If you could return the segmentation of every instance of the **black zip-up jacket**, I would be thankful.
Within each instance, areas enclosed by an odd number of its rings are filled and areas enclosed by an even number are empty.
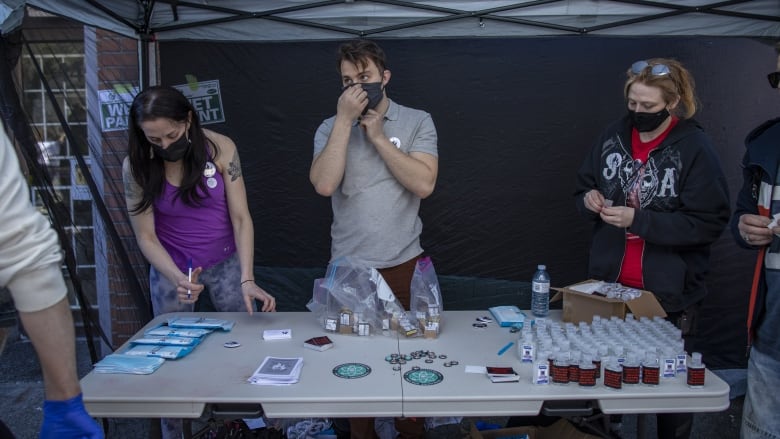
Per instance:
[[[666,312],[679,312],[702,300],[706,294],[705,275],[708,270],[711,244],[718,239],[729,221],[730,207],[728,187],[717,156],[701,126],[692,119],[681,119],[658,147],[651,151],[642,174],[641,208],[635,210],[633,223],[627,230],[645,240],[642,258],[642,272],[644,288],[654,293]],[[598,215],[584,207],[584,195],[593,188],[597,189],[616,206],[626,206],[626,192],[637,173],[631,151],[631,124],[627,115],[612,125],[604,132],[578,172],[575,196],[578,211],[594,222],[589,261],[589,277],[614,283],[618,279],[625,253],[626,230],[605,224]]]
[[[742,160],[743,172],[743,184],[737,196],[735,213],[732,217],[730,227],[736,243],[745,248],[758,248],[744,241],[738,229],[739,219],[744,214],[752,214],[770,217],[772,192],[777,178],[777,172],[780,161],[780,118],[768,121],[754,129],[746,138],[745,143],[747,149]],[[751,345],[759,322],[764,316],[766,289],[764,263],[765,254],[767,247],[759,248],[754,273],[754,277],[750,294],[747,323],[748,337],[748,349]]]

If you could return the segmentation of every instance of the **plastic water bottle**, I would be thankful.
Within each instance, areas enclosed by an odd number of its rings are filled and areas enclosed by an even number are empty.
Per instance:
[[[546,317],[549,313],[549,300],[550,278],[545,265],[538,265],[532,280],[532,297],[531,310],[533,315],[537,317]]]

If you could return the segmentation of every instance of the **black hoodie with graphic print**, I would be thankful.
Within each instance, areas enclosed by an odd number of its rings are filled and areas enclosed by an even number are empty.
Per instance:
[[[626,231],[636,234],[645,241],[642,257],[642,272],[644,288],[654,293],[667,313],[682,311],[703,299],[706,294],[705,275],[708,270],[711,244],[717,240],[728,223],[730,211],[729,191],[718,158],[701,126],[693,119],[679,120],[659,146],[651,151],[641,174],[631,155],[631,122],[627,116],[613,124],[604,132],[578,171],[575,197],[578,211],[594,222],[589,261],[589,277],[616,283],[619,276],[625,252]],[[626,193],[638,173],[642,179],[639,200],[641,207],[635,210],[633,223],[627,230],[603,223],[599,215],[584,207],[584,195],[592,189],[597,189],[616,206],[626,206]]]

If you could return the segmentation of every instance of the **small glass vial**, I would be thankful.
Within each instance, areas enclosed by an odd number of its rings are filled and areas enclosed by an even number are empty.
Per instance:
[[[615,359],[605,366],[604,373],[604,377],[603,382],[606,387],[614,389],[622,389],[622,367]]]
[[[657,358],[653,356],[647,356],[642,363],[642,383],[646,385],[658,385],[660,382],[660,366]]]
[[[569,382],[579,382],[580,362],[580,357],[581,355],[579,351],[573,351],[569,360]]]
[[[553,350],[548,353],[547,358],[549,369],[551,373],[555,362],[557,354],[561,351],[559,350]]]
[[[593,363],[596,367],[596,379],[601,378],[602,370],[602,366],[603,362],[609,358],[608,353],[608,349],[604,344],[598,347],[596,356],[593,357]]]
[[[580,386],[587,387],[594,387],[596,383],[596,375],[597,367],[592,359],[591,355],[583,355],[582,361],[580,363],[579,367],[579,371],[578,382]]]
[[[665,378],[672,378],[676,377],[677,372],[676,361],[676,356],[673,349],[668,348],[663,350],[662,357],[662,376]]]
[[[613,355],[617,362],[622,365],[624,363],[625,359],[625,350],[623,346],[624,345],[617,344],[612,346],[612,349]]]
[[[533,341],[533,336],[530,332],[525,334],[522,340],[518,340],[518,349],[521,362],[526,363],[533,363],[536,358],[536,347]]]
[[[628,384],[638,384],[640,381],[640,367],[639,363],[633,355],[629,355],[623,363],[622,372],[622,379],[623,383]]]
[[[568,355],[563,353],[559,353],[555,358],[551,370],[552,382],[555,384],[569,384],[569,362]]]
[[[539,385],[545,385],[550,383],[550,368],[548,362],[543,359],[538,360],[540,361],[535,362],[533,366],[532,377],[532,384]]]
[[[686,365],[687,355],[684,348],[684,343],[681,339],[678,343],[676,351],[676,370],[677,374],[686,372]]]
[[[535,366],[538,362],[542,362],[547,363],[547,370],[549,373],[550,369],[550,364],[548,359],[550,355],[551,355],[549,351],[544,350],[537,350],[537,354],[536,359],[534,363],[534,368]]]
[[[698,352],[693,352],[691,356],[691,362],[687,368],[687,383],[690,388],[700,388],[704,386],[705,380],[705,366],[702,361],[702,354]]]

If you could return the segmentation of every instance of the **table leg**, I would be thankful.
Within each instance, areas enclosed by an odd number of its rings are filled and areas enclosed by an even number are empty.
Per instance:
[[[648,418],[648,414],[637,414],[637,439],[646,439],[646,427]]]

